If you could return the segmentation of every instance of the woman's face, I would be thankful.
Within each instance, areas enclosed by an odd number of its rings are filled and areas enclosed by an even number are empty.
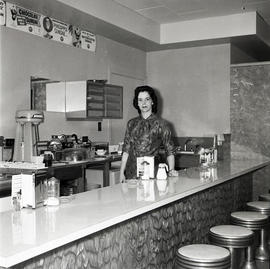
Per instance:
[[[140,92],[138,96],[138,104],[139,108],[142,113],[151,112],[152,112],[152,108],[153,102],[148,92],[144,91],[145,92]]]

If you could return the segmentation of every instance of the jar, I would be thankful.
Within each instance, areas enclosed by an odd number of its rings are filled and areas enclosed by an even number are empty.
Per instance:
[[[58,206],[60,203],[60,183],[58,179],[54,177],[50,177],[52,178],[47,179],[47,200],[46,204],[49,206]]]
[[[53,158],[52,159],[52,154],[44,154],[44,157],[43,162],[45,165],[45,167],[51,167],[52,166],[52,162]]]

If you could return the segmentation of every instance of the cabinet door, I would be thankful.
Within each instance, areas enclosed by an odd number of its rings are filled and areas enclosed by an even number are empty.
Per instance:
[[[86,116],[86,99],[85,101],[86,95],[86,81],[71,81],[65,83],[66,91],[66,115],[67,119],[84,119]]]
[[[104,102],[105,108],[105,113],[104,117],[107,118],[123,118],[123,88],[122,86],[110,85],[108,84],[104,86],[104,90],[105,104]]]
[[[104,88],[104,84],[97,84],[90,81],[87,81],[87,118],[103,118],[105,115],[105,107]]]

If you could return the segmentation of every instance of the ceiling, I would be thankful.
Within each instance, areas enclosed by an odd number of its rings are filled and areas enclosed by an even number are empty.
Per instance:
[[[143,36],[138,33],[128,30],[126,26],[128,24],[140,30],[148,29],[149,24],[143,22],[148,20],[158,27],[167,23],[178,22],[243,13],[251,11],[256,11],[270,26],[270,0],[82,0],[78,1],[66,0],[9,0],[8,2],[14,3],[49,16],[54,17],[82,28],[94,33],[127,45],[147,52],[157,50],[183,48],[208,45],[230,43],[252,57],[257,61],[270,61],[270,47],[255,35],[214,39],[196,40],[188,42],[180,42],[176,43],[160,44]],[[115,21],[121,20],[125,24],[117,25],[106,19],[112,16]],[[135,18],[138,20],[131,20]]]
[[[160,24],[197,19],[227,15],[250,11],[257,11],[270,26],[270,0],[111,0],[135,12]]]

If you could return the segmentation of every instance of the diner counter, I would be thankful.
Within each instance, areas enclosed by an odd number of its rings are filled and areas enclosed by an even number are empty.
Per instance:
[[[109,177],[109,171],[110,167],[113,162],[121,161],[121,155],[115,154],[113,155],[97,156],[93,158],[75,162],[71,161],[54,161],[51,168],[54,170],[56,175],[60,175],[60,181],[63,176],[68,180],[71,179],[80,178],[82,179],[79,185],[78,191],[81,192],[85,191],[86,186],[85,177],[85,169],[90,168],[100,168],[103,172],[103,186],[109,186],[110,182]],[[11,174],[30,173],[36,173],[40,171],[46,171],[49,169],[43,165],[45,164],[39,164],[24,162],[10,162],[0,161],[0,198],[2,197],[9,196],[11,192]]]
[[[202,191],[206,190],[241,176],[255,171],[270,164],[270,159],[264,157],[251,160],[234,160],[218,162],[216,166],[205,168],[191,168],[181,171],[178,177],[174,177],[168,178],[167,182],[156,180],[129,182],[77,194],[62,200],[60,206],[56,207],[45,207],[34,209],[23,209],[19,211],[13,211],[11,210],[0,213],[0,267],[10,267],[52,250],[68,244],[74,241],[88,236],[146,213]]]

